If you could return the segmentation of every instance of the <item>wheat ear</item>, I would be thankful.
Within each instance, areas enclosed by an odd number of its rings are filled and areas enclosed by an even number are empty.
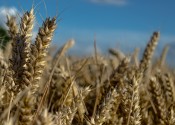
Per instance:
[[[44,110],[39,120],[38,119],[38,123],[40,123],[42,125],[55,125],[54,120],[54,119],[53,115],[49,113],[47,109],[44,109]]]
[[[17,85],[18,87],[18,91],[23,88],[23,90],[25,86],[31,84],[32,75],[32,67],[30,64],[30,47],[32,32],[34,21],[34,17],[33,10],[32,8],[30,12],[26,12],[21,19],[20,30],[18,34],[16,35],[12,44],[12,52],[11,65],[11,69],[12,69],[14,73],[13,72],[13,77],[15,80],[16,87]]]
[[[140,63],[140,69],[143,71],[147,70],[148,66],[149,67],[151,60],[152,57],[158,42],[160,34],[159,32],[154,32],[153,35],[150,40],[149,43],[148,43],[143,55],[142,59]]]
[[[164,99],[161,87],[158,82],[156,78],[157,77],[152,77],[150,81],[150,85],[151,89],[152,97],[156,106],[157,111],[157,115],[159,119],[158,123],[159,121],[159,123],[164,125],[165,123],[166,125],[167,119],[166,112],[166,108],[165,99]]]
[[[7,16],[7,21],[6,25],[8,26],[9,30],[8,31],[10,35],[10,37],[14,39],[15,37],[16,39],[16,35],[17,35],[19,31],[17,30],[19,30],[16,22],[16,18],[12,16]]]
[[[45,63],[45,59],[47,55],[48,51],[48,48],[52,39],[54,31],[55,31],[56,27],[56,18],[51,18],[53,19],[48,18],[43,22],[43,26],[41,27],[40,28],[34,45],[32,45],[32,49],[33,63],[34,67],[33,84],[33,89],[36,89],[39,87],[38,83],[44,70]],[[36,90],[32,90],[34,91]]]
[[[30,91],[26,93],[26,94],[20,102],[19,115],[19,125],[31,125],[33,116],[33,113],[34,105],[36,102],[35,98]]]
[[[23,16],[21,20],[20,31],[20,41],[21,41],[20,43],[22,47],[21,50],[21,54],[20,52],[21,59],[20,70],[21,70],[23,71],[19,71],[19,76],[21,77],[22,75],[22,79],[20,81],[25,85],[30,85],[32,80],[33,65],[32,67],[30,57],[31,53],[30,46],[31,42],[32,32],[34,25],[34,20],[35,18],[34,13],[34,9],[32,8],[30,12],[26,12]]]
[[[137,78],[133,78],[132,83],[133,81],[133,91],[131,105],[130,116],[128,118],[128,124],[131,123],[133,125],[141,125],[141,118],[140,109],[141,111],[140,106],[140,100],[139,89],[139,85],[138,80],[135,79]]]
[[[96,121],[95,119],[97,125],[102,125],[106,122],[112,118],[111,113],[113,112],[113,108],[118,109],[119,103],[120,105],[119,95],[116,90],[117,89],[112,89],[114,90],[109,91],[106,96],[102,104],[102,106],[98,115],[96,119]]]
[[[166,89],[165,93],[166,91],[166,100],[170,105],[174,104],[175,100],[175,95],[174,90],[175,90],[173,81],[172,77],[169,73],[165,73],[167,74],[164,74],[166,86],[165,91]]]

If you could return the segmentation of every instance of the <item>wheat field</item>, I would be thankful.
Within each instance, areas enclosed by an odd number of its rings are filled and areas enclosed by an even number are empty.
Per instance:
[[[70,40],[56,52],[52,57],[49,51],[54,32],[57,26],[55,17],[45,19],[42,26],[38,29],[38,33],[34,42],[32,42],[32,31],[35,19],[34,10],[33,8],[22,16],[20,25],[17,25],[15,17],[9,16],[7,18],[8,33],[10,37],[9,45],[3,50],[0,51],[0,121],[0,125],[175,125],[175,97],[174,92],[175,82],[173,70],[168,67],[165,60],[168,47],[165,47],[159,59],[152,61],[153,55],[159,40],[160,34],[159,32],[154,32],[151,37],[146,47],[141,60],[139,60],[138,55],[139,51],[137,50],[129,56],[126,55],[119,50],[109,49],[109,56],[102,55],[95,50],[94,56],[84,57],[77,57],[65,54],[69,48],[73,47],[75,40]]]

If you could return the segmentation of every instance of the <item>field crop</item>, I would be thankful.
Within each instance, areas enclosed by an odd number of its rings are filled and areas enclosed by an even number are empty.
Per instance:
[[[159,40],[160,34],[159,32],[154,32],[151,37],[146,47],[141,60],[138,59],[138,53],[137,49],[130,57],[118,50],[113,49],[109,49],[110,56],[104,56],[97,52],[96,47],[94,47],[94,56],[85,57],[71,56],[66,54],[69,48],[73,47],[75,40],[70,40],[57,51],[54,56],[49,55],[51,41],[55,30],[57,26],[55,17],[46,19],[38,30],[38,33],[34,42],[32,42],[32,31],[35,19],[34,10],[32,9],[21,17],[20,25],[17,25],[15,17],[9,16],[7,19],[8,33],[10,37],[10,41],[4,50],[1,50],[0,55],[0,124],[5,125],[175,125],[175,97],[174,92],[175,82],[173,69],[171,69],[166,65],[165,61],[167,50],[166,46],[159,59],[152,61],[153,55]]]

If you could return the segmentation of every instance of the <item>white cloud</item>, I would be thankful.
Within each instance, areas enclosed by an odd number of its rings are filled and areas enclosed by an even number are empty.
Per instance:
[[[105,4],[116,5],[121,6],[122,5],[126,5],[127,3],[127,1],[125,0],[89,0],[89,1],[94,3]]]
[[[19,24],[21,19],[22,14],[20,12],[17,8],[13,7],[0,7],[0,26],[6,29],[8,29],[8,27],[6,25],[7,20],[7,16],[15,16],[17,21],[17,24]],[[32,36],[32,40],[36,40],[35,39],[38,32],[38,29],[36,29],[35,24],[37,22],[34,22],[34,29],[32,34],[33,34]]]
[[[2,26],[2,27],[7,29],[6,23],[7,19],[7,15],[12,16],[19,17],[19,11],[14,7],[8,7],[10,8],[6,7],[0,7],[0,26]],[[17,20],[19,20],[18,18]]]
[[[0,10],[1,14],[4,15],[11,15],[15,16],[17,13],[18,12],[16,8],[12,7],[11,8],[1,7]]]

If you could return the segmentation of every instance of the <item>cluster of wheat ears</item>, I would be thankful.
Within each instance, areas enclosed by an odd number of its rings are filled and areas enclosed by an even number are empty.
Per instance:
[[[125,55],[121,52],[110,48],[108,56],[102,56],[95,51],[94,57],[81,57],[69,56],[65,54],[68,49],[73,46],[74,42],[73,40],[68,41],[66,44],[57,51],[54,57],[49,54],[49,48],[56,26],[56,18],[47,18],[39,29],[35,41],[32,43],[32,31],[35,17],[33,8],[31,10],[23,15],[19,26],[17,25],[15,17],[8,16],[7,21],[8,31],[11,38],[11,48],[7,46],[5,50],[0,52],[0,124],[3,125],[84,125],[157,125],[175,125],[175,101],[174,90],[175,80],[173,76],[175,74],[165,64],[165,58],[167,50],[167,46],[158,60],[154,63],[150,63],[159,38],[159,32],[154,32],[145,50],[141,61],[138,61],[138,51],[136,51],[130,56]]]

